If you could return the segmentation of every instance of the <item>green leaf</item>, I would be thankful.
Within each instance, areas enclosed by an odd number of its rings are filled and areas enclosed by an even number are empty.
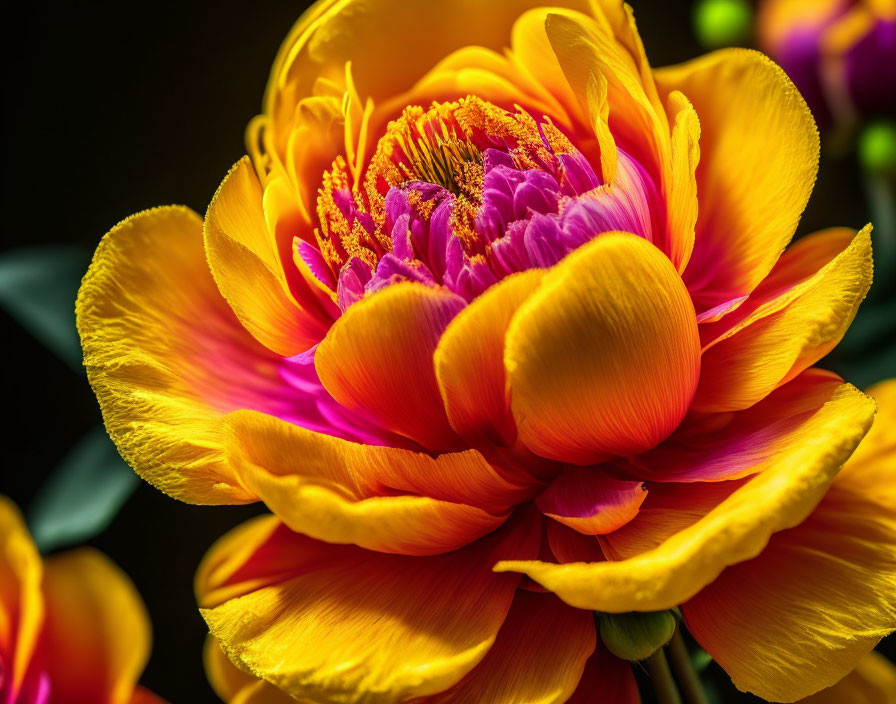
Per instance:
[[[676,628],[676,619],[673,611],[662,611],[658,612],[633,612],[618,614],[600,613],[600,634],[604,643],[613,654],[622,659],[633,661],[646,659],[669,642]]]
[[[752,27],[752,10],[747,0],[699,0],[695,5],[693,11],[693,29],[698,40],[705,48],[716,48],[727,46],[743,44],[747,41]]]
[[[29,527],[39,549],[44,552],[85,541],[102,532],[108,525],[139,484],[139,478],[123,460],[102,426],[98,426],[83,437],[53,471],[41,487],[32,502],[28,511]]]
[[[82,355],[75,325],[75,300],[81,279],[87,268],[90,257],[85,249],[74,246],[53,246],[12,249],[0,255],[0,305],[26,329],[74,370],[81,370]]]
[[[697,674],[701,674],[709,665],[712,661],[712,657],[707,652],[701,648],[697,648],[691,655],[691,662],[693,668]]]

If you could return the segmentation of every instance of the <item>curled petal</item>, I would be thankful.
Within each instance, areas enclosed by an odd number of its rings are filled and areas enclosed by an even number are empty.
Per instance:
[[[698,342],[693,308],[676,270],[660,251],[641,238],[621,233],[608,233],[579,248],[546,274],[539,289],[518,309],[508,329],[504,359],[511,391],[511,407],[523,442],[533,451],[545,457],[580,464],[598,463],[609,454],[630,454],[647,450],[669,435],[683,418],[697,383],[699,367]]]
[[[869,226],[850,239],[842,230],[821,233],[800,242],[780,260],[780,264],[744,304],[719,322],[708,325],[704,336],[716,334],[704,348],[700,383],[692,405],[695,410],[719,412],[742,409],[754,404],[776,387],[788,381],[825,355],[840,341],[853,319],[871,283],[872,264]],[[817,271],[807,271],[808,266],[823,263]],[[839,244],[843,249],[827,261]]]
[[[893,453],[873,449],[854,466],[850,459],[812,514],[794,529],[775,534],[758,557],[728,568],[681,608],[691,633],[731,676],[736,686],[773,701],[794,701],[835,683],[854,669],[881,638],[896,629],[896,603],[891,596],[896,592],[896,493],[892,489]],[[879,420],[888,429],[877,431],[891,435],[896,408],[884,406],[892,400],[892,396],[882,400]]]
[[[653,549],[628,559],[590,564],[558,565],[540,562],[506,562],[495,566],[498,571],[514,570],[526,574],[573,606],[611,612],[663,610],[684,602],[717,577],[726,566],[751,559],[760,553],[771,535],[801,523],[817,504],[840,467],[854,450],[870,426],[874,411],[873,402],[848,384],[837,388],[826,405],[815,417],[817,425],[816,442],[794,444],[782,450],[775,464],[745,483],[706,515]]]
[[[646,487],[639,481],[623,481],[606,476],[599,468],[588,468],[570,467],[563,471],[539,496],[536,502],[539,509],[548,516],[586,535],[594,535],[610,533],[620,528],[634,518],[646,496]]]
[[[701,159],[696,174],[700,203],[693,252],[683,276],[699,313],[749,292],[766,276],[791,238],[813,187],[818,165],[819,141],[812,115],[793,84],[779,67],[758,52],[741,49],[725,49],[677,66],[660,69],[655,73],[661,96],[678,90],[691,102],[701,122]]]

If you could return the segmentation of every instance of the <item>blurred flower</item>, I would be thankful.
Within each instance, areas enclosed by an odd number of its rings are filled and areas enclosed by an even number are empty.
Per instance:
[[[6,497],[0,496],[0,701],[4,704],[161,704],[161,699],[136,684],[149,656],[151,637],[149,620],[143,603],[128,577],[104,555],[92,549],[84,548],[58,554],[42,560],[15,506]]]
[[[896,26],[896,1],[886,0],[762,0],[757,16],[759,41],[763,49],[785,69],[804,96],[820,125],[825,128],[835,122],[852,123],[857,115],[896,117]]]
[[[802,701],[801,704],[896,704],[896,667],[880,654],[872,652],[860,661],[856,669],[835,685],[819,692]]]
[[[118,449],[144,478],[177,498],[197,503],[265,502],[275,515],[250,522],[221,539],[198,570],[197,594],[210,630],[234,664],[295,697],[318,701],[633,701],[638,697],[630,669],[597,641],[592,612],[662,611],[679,605],[698,640],[743,689],[789,702],[840,680],[896,623],[895,529],[877,483],[831,482],[871,425],[874,403],[833,374],[809,368],[840,341],[871,281],[869,231],[826,230],[788,248],[817,171],[818,135],[807,107],[779,67],[755,51],[725,50],[673,68],[651,71],[629,11],[617,2],[569,3],[578,9],[530,9],[536,2],[431,1],[424,16],[400,0],[318,2],[295,26],[277,56],[261,116],[249,128],[250,152],[225,178],[203,220],[183,207],[160,208],[125,219],[103,239],[79,294],[78,317],[88,374]]]

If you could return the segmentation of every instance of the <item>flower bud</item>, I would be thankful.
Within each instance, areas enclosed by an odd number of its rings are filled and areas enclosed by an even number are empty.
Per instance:
[[[613,654],[622,659],[633,661],[646,659],[669,642],[676,628],[676,616],[672,610],[655,612],[631,612],[619,614],[600,613],[600,634],[604,643]]]

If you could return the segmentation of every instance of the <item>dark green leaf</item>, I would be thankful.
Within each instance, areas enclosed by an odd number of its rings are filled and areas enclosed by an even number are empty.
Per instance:
[[[75,301],[80,281],[89,263],[89,253],[81,247],[59,245],[10,250],[0,255],[0,305],[25,328],[73,369],[80,370],[82,356],[75,325]]]
[[[29,527],[36,543],[42,552],[85,541],[103,531],[139,484],[139,478],[123,460],[101,425],[86,434],[53,471],[39,490],[28,511]]]

